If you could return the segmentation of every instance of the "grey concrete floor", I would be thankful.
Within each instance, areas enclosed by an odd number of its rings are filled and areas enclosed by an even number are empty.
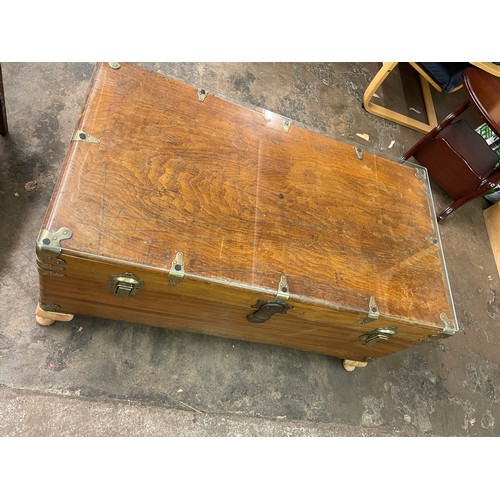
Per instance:
[[[6,63],[2,64],[10,132],[0,144],[0,436],[496,436],[500,435],[500,347],[498,322],[500,318],[500,284],[481,211],[490,204],[479,198],[453,214],[440,228],[461,331],[452,338],[405,351],[373,362],[366,368],[348,374],[336,358],[282,348],[95,318],[77,317],[70,323],[59,323],[47,328],[37,326],[33,318],[38,296],[34,244],[73,130],[79,115],[93,69],[93,63]],[[397,158],[420,138],[421,134],[366,113],[361,106],[363,92],[381,64],[372,63],[142,63],[146,68],[206,88],[219,95],[270,109],[315,129]],[[380,99],[408,112],[410,106],[423,111],[414,75],[406,68],[394,73],[379,93]],[[463,94],[435,94],[440,119],[463,99]],[[435,204],[441,209],[449,200],[433,183]],[[25,190],[28,181],[37,181],[36,190]],[[369,134],[368,142],[355,134]]]

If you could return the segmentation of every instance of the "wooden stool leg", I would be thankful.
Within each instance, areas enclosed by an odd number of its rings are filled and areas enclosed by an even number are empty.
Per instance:
[[[360,368],[365,367],[367,366],[367,362],[356,361],[350,360],[345,359],[344,361],[343,359],[343,366],[346,371],[351,372],[356,368]]]
[[[56,321],[71,321],[74,317],[74,315],[65,313],[61,313],[43,310],[37,303],[36,312],[36,321],[38,325],[44,326],[48,326],[52,324]]]

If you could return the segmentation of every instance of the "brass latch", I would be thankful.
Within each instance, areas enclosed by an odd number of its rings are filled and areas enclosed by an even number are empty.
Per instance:
[[[398,329],[395,325],[390,327],[382,327],[366,332],[358,338],[363,342],[363,345],[369,345],[383,341],[387,340],[398,333]]]
[[[128,272],[119,275],[115,275],[111,276],[108,283],[110,292],[119,297],[126,297],[134,295],[144,286],[144,282],[139,278],[132,273]]]

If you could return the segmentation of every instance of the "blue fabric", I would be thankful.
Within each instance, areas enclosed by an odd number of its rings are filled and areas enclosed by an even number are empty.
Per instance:
[[[445,93],[452,91],[454,88],[462,83],[462,74],[465,69],[471,66],[468,62],[420,62],[418,63],[425,71],[440,87]]]

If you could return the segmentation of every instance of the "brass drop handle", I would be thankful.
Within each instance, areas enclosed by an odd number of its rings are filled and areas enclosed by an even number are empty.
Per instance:
[[[384,341],[389,339],[398,333],[398,328],[395,326],[391,326],[389,327],[383,327],[372,330],[365,333],[359,337],[363,344],[364,345],[369,345]]]
[[[379,333],[371,336],[364,341],[364,345],[369,345],[377,343],[381,341],[388,340],[390,336],[387,334]]]
[[[273,315],[279,313],[284,314],[290,309],[294,307],[284,302],[273,300],[270,301],[258,300],[256,304],[250,306],[258,310],[257,311],[247,316],[247,321],[254,323],[263,323],[269,320]]]

